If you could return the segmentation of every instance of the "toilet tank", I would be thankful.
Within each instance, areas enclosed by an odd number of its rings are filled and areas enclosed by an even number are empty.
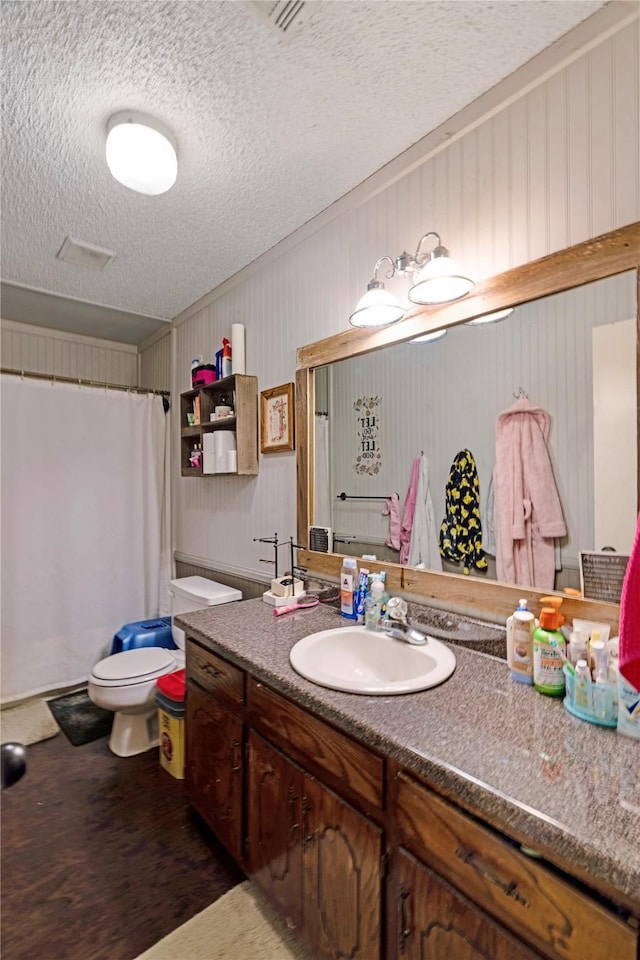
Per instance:
[[[184,650],[185,642],[185,632],[174,624],[174,616],[208,607],[233,601],[242,600],[242,593],[238,590],[200,576],[191,576],[170,581],[171,615],[171,629],[173,639],[177,647]]]

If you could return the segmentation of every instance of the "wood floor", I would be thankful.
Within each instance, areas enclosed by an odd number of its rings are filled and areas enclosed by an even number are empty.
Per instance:
[[[62,734],[28,748],[26,777],[2,793],[2,960],[131,960],[244,879],[240,870],[188,810],[183,784],[160,767],[156,750],[131,758],[118,758],[109,752],[106,738],[75,748]]]

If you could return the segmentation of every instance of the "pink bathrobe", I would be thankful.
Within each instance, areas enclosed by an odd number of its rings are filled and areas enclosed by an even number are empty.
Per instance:
[[[554,538],[566,535],[566,528],[547,446],[549,415],[522,396],[507,410],[498,415],[496,429],[496,461],[494,473],[494,512],[497,578],[502,582],[533,586],[545,590],[554,590],[555,573]]]

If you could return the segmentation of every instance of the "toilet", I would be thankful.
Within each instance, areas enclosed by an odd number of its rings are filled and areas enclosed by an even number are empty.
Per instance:
[[[171,580],[169,592],[171,600],[171,630],[176,649],[143,646],[112,654],[95,664],[88,679],[88,697],[98,706],[115,713],[109,744],[110,751],[121,757],[133,756],[159,745],[156,700],[156,682],[159,677],[183,668],[185,664],[185,634],[174,622],[174,616],[220,604],[242,599],[242,593],[238,590],[199,576]]]

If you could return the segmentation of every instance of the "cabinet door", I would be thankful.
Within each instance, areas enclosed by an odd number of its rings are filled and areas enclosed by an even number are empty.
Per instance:
[[[513,938],[467,900],[458,894],[435,874],[406,852],[400,850],[398,869],[399,883],[398,906],[399,955],[402,960],[534,960],[540,957]]]
[[[378,960],[381,953],[381,869],[382,835],[380,830],[316,781],[305,775],[303,785],[302,808],[303,882],[304,899],[303,908],[305,936],[317,951],[317,957],[356,960]]]
[[[290,928],[301,929],[302,874],[301,822],[302,773],[281,754],[252,731],[249,736],[248,801],[249,872],[270,898],[274,901]]]
[[[243,787],[242,764],[242,722],[218,705],[210,694],[190,681],[187,686],[186,715],[186,783],[188,795],[193,805],[231,854],[237,858],[242,857],[242,797]]]

